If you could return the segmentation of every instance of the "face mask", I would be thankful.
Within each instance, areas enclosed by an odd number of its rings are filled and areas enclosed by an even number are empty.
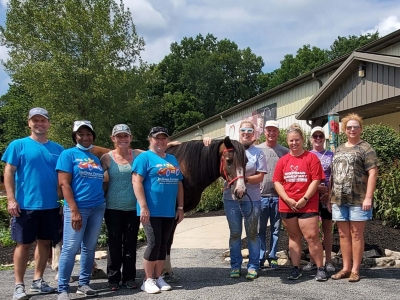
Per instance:
[[[87,151],[93,148],[95,146],[91,145],[87,148],[84,147],[78,143],[77,145],[76,143],[76,147],[82,150]]]

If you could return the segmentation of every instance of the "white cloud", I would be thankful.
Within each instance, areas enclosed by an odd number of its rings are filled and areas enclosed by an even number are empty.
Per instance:
[[[154,40],[155,41],[146,42],[145,50],[145,51],[141,52],[141,56],[143,60],[144,61],[148,63],[157,63],[161,61],[165,56],[169,54],[170,45],[176,40],[171,36],[166,36],[168,37],[164,37]],[[146,38],[144,38],[145,40],[146,41]]]
[[[400,29],[400,18],[394,15],[391,15],[381,20],[378,25],[376,25],[373,29],[367,30],[363,33],[363,34],[379,32],[380,36],[384,36],[396,30]]]
[[[165,28],[168,22],[166,18],[162,14],[161,12],[154,8],[152,4],[145,0],[125,0],[124,2],[125,6],[129,8],[132,15],[133,20],[136,26],[144,28],[147,30],[152,30],[156,29]]]
[[[9,0],[1,0],[0,4],[2,5],[0,6],[7,7],[7,2],[8,4]]]

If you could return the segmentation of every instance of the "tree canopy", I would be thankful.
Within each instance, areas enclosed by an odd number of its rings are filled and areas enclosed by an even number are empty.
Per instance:
[[[7,46],[10,58],[3,65],[15,84],[21,87],[32,99],[32,105],[45,107],[52,116],[52,126],[51,137],[65,145],[70,145],[70,132],[73,120],[82,119],[91,120],[102,143],[109,143],[110,130],[114,124],[123,122],[132,125],[146,119],[146,114],[141,111],[144,101],[141,94],[144,89],[143,72],[147,72],[146,67],[140,67],[140,51],[144,49],[144,41],[137,33],[129,11],[125,9],[123,4],[110,0],[48,0],[44,1],[28,0],[11,0],[8,4],[5,27],[0,27],[1,44]]]

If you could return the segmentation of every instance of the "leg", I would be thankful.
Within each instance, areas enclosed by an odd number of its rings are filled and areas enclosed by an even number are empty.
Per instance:
[[[15,284],[25,283],[24,282],[24,277],[27,267],[27,265],[29,257],[29,252],[31,245],[32,244],[23,244],[17,243],[16,247],[14,251],[13,262],[14,260],[14,266]]]
[[[332,259],[332,234],[332,220],[324,220],[323,218],[322,223],[322,227],[324,235],[324,241],[325,251],[326,263],[331,263]]]
[[[270,242],[270,247],[269,258],[272,259],[276,260],[277,258],[276,254],[278,249],[278,244],[281,226],[281,218],[278,209],[279,198],[277,197],[271,197],[270,200],[270,229],[271,233]]]
[[[155,271],[157,260],[159,256],[159,251],[161,243],[162,227],[162,218],[158,217],[150,217],[149,223],[143,224],[147,239],[147,245],[146,249],[144,253],[143,265],[145,273],[145,280],[153,278]]]
[[[270,210],[269,203],[269,197],[262,197],[261,200],[260,218],[259,225],[259,231],[260,249],[260,253],[259,258],[261,267],[264,266],[266,255],[267,250],[266,241],[266,235],[267,225],[269,217],[270,212],[268,211]]]
[[[300,266],[301,254],[302,248],[301,250],[301,245],[302,233],[300,229],[298,220],[297,216],[292,218],[286,218],[282,219],[282,221],[288,234],[289,238],[289,246],[290,256],[292,264],[295,268]]]
[[[108,244],[107,267],[107,272],[108,282],[111,284],[119,284],[121,277],[122,254],[123,232],[123,211],[110,209],[105,210],[104,218],[107,229],[108,235]]]
[[[302,233],[304,237],[308,244],[310,254],[317,266],[319,268],[323,267],[323,250],[322,245],[319,239],[319,231],[318,222],[319,216],[314,216],[303,219],[299,219],[298,222]]]
[[[167,247],[168,241],[173,230],[175,221],[174,218],[162,218],[162,224],[161,239],[160,248],[156,264],[154,277],[157,278],[161,276],[164,266],[165,259],[166,257]]]
[[[241,245],[242,223],[242,216],[240,211],[238,202],[233,200],[224,200],[224,208],[229,227],[230,231],[229,245],[231,262],[230,262],[232,270],[241,269],[242,260],[243,260],[241,252]]]
[[[128,281],[135,281],[136,275],[136,252],[137,240],[138,232],[140,224],[140,217],[136,216],[136,211],[127,211],[123,213],[125,214],[124,220],[125,221],[124,228],[123,242],[122,265],[122,282],[124,283]]]
[[[352,273],[359,274],[361,262],[363,257],[364,249],[364,234],[366,223],[366,221],[350,221],[350,228],[352,244],[352,261],[353,259]]]
[[[344,271],[348,272],[351,270],[352,250],[352,242],[350,228],[350,223],[347,221],[337,221],[338,231],[339,232],[340,244],[341,254],[342,252],[343,267],[342,271]]]
[[[261,205],[260,201],[252,201],[254,202],[246,201],[242,201],[242,210],[245,216],[244,224],[245,228],[248,245],[249,255],[249,261],[247,266],[248,270],[254,270],[257,272],[259,271],[260,263],[259,257],[260,249],[260,244],[258,232],[258,226],[260,218],[260,205]]]
[[[98,206],[90,209],[84,209],[88,212],[85,220],[82,215],[82,224],[83,236],[81,246],[81,256],[80,265],[79,286],[83,286],[89,284],[91,274],[94,261],[95,250],[97,245],[98,237],[100,233],[105,210],[105,203]]]
[[[47,262],[50,256],[51,250],[51,240],[39,240],[38,238],[37,243],[35,250],[35,263],[34,280],[40,279],[44,277],[43,276],[45,269],[47,265]]]

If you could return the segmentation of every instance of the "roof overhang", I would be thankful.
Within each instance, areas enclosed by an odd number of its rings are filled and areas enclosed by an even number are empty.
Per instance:
[[[323,85],[318,91],[306,104],[296,115],[296,119],[301,120],[308,120],[312,114],[355,70],[361,62],[367,62],[396,67],[400,68],[400,56],[383,55],[383,54],[356,51],[352,53],[334,73]]]

